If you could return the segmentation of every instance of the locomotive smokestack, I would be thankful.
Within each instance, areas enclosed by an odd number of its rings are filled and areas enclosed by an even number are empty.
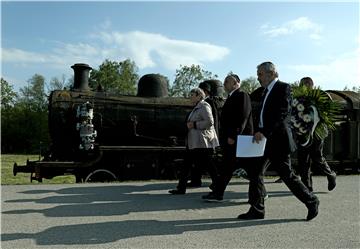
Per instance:
[[[90,90],[88,82],[89,76],[89,72],[92,68],[87,64],[79,63],[74,65],[70,67],[74,70],[74,82],[73,89],[75,90],[84,91],[88,91]]]

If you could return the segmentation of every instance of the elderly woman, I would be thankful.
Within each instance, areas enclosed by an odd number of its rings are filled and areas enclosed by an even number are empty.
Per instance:
[[[200,169],[206,168],[214,183],[217,176],[216,168],[211,156],[214,152],[215,147],[219,146],[219,142],[214,127],[214,121],[210,105],[204,101],[205,95],[204,91],[199,88],[195,88],[190,91],[190,100],[194,107],[187,117],[186,124],[188,130],[186,138],[186,145],[187,151],[184,166],[180,172],[177,188],[169,191],[172,194],[185,194],[186,190],[186,185],[189,173],[192,163]]]

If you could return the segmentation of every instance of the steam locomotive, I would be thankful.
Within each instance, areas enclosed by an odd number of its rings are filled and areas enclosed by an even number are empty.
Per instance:
[[[49,151],[41,161],[28,161],[25,166],[19,166],[15,163],[13,168],[14,176],[19,172],[26,172],[31,173],[31,179],[40,181],[44,178],[51,178],[59,175],[70,174],[75,175],[77,182],[92,181],[163,178],[170,179],[176,177],[176,172],[183,162],[185,150],[185,115],[193,109],[188,99],[177,97],[168,97],[167,82],[161,75],[155,74],[145,75],[139,79],[137,96],[118,95],[99,90],[94,91],[90,90],[88,82],[90,67],[86,64],[76,64],[72,66],[74,73],[74,84],[71,90],[54,90],[49,97],[49,128],[51,143]],[[208,80],[215,95],[221,95],[222,87],[221,82],[216,80]]]
[[[158,74],[146,74],[139,80],[137,96],[116,95],[99,89],[95,91],[89,88],[88,80],[91,67],[86,64],[74,64],[72,67],[74,71],[74,84],[71,90],[54,90],[49,97],[49,128],[51,143],[49,150],[41,161],[27,161],[26,165],[20,166],[15,163],[13,169],[14,176],[19,172],[31,173],[31,180],[41,181],[44,177],[50,179],[56,176],[68,174],[75,175],[77,182],[106,181],[133,179],[171,179],[176,178],[176,173],[183,163],[185,148],[185,143],[184,139],[186,131],[184,123],[186,115],[192,108],[189,101],[184,98],[168,97],[166,80]],[[346,91],[327,91],[334,101],[340,102],[342,109],[338,130],[330,133],[325,142],[324,152],[329,162],[339,171],[350,167],[358,172],[360,161],[360,98],[358,93]],[[217,80],[209,80],[213,95],[221,96],[223,91],[221,82]],[[261,89],[257,89],[251,95],[253,109],[256,109],[260,101]],[[213,159],[217,162],[221,162],[221,154]]]

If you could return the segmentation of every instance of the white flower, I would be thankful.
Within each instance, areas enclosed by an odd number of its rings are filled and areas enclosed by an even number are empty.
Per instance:
[[[296,121],[294,123],[293,121],[293,126],[297,128],[299,128],[301,124]]]
[[[297,105],[297,110],[301,112],[304,111],[305,107],[304,109],[304,105],[300,104]]]
[[[302,127],[301,128],[300,126],[299,131],[303,134],[307,133],[307,130]]]
[[[312,117],[308,114],[304,114],[306,115],[302,115],[304,116],[302,117],[305,122],[308,123],[312,121]]]
[[[298,115],[302,120],[303,118],[303,112],[301,110],[298,114]]]
[[[296,122],[296,118],[293,116],[291,116],[291,121],[292,123]]]
[[[295,107],[298,105],[299,102],[295,97],[292,101],[292,106]]]

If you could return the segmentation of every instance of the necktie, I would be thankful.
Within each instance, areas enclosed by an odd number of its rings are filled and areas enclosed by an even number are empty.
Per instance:
[[[261,100],[260,104],[261,102],[260,106],[262,109],[264,102],[265,98],[268,91],[268,90],[269,89],[265,88],[262,94],[261,99]]]
[[[259,108],[260,108],[259,126],[261,128],[263,128],[263,110],[264,102],[266,95],[268,91],[268,90],[269,89],[265,88],[261,97],[261,100]]]

